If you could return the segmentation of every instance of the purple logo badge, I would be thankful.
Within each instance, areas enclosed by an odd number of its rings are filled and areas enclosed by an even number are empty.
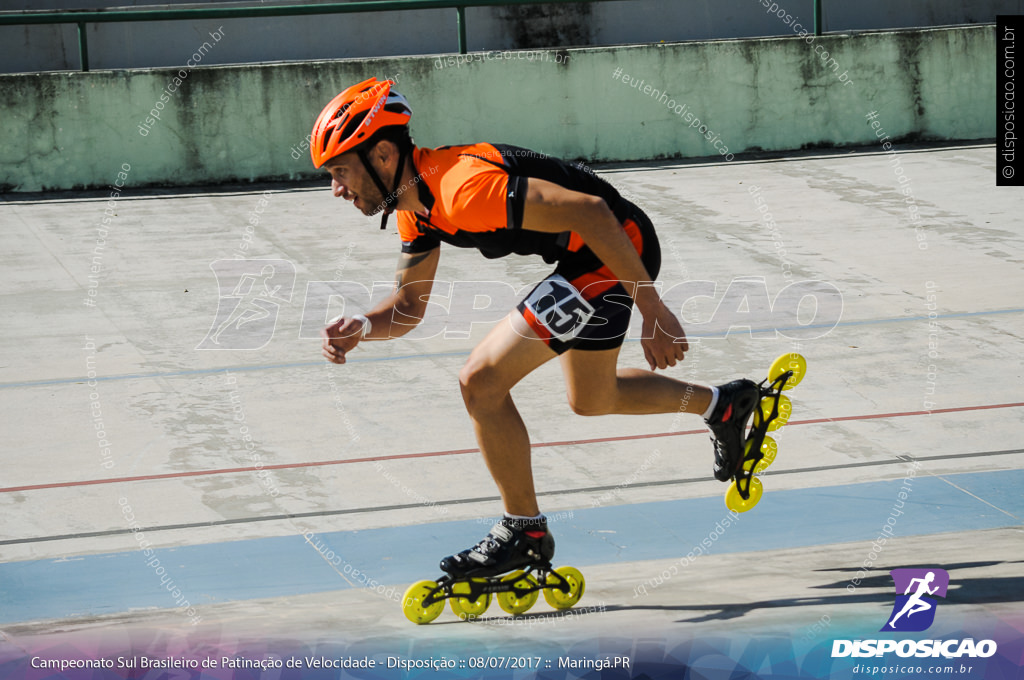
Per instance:
[[[937,568],[927,569],[895,569],[890,572],[894,580],[897,594],[895,603],[886,624],[880,631],[919,632],[927,629],[933,624],[937,602],[932,597],[945,597],[949,581],[948,571]]]

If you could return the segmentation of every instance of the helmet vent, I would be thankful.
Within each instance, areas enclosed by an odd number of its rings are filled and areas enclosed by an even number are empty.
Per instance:
[[[310,145],[313,164],[318,168],[330,158],[354,149],[358,145],[370,142],[381,129],[393,126],[406,126],[412,114],[411,106],[401,94],[390,90],[393,81],[377,81],[374,77],[345,90],[332,100],[321,113],[314,127],[315,142]]]

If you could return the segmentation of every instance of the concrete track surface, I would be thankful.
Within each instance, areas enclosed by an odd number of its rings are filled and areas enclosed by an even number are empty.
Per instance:
[[[327,318],[358,309],[390,285],[399,242],[318,185],[139,193],[128,188],[117,194],[7,195],[0,204],[4,249],[0,399],[5,417],[0,490],[0,677],[206,677],[210,678],[457,677],[860,677],[879,665],[872,677],[1020,677],[1024,640],[1024,450],[1021,446],[1024,248],[1020,190],[994,187],[995,149],[987,145],[803,154],[718,164],[672,163],[602,167],[599,172],[651,215],[662,241],[662,289],[684,320],[693,350],[669,375],[704,383],[762,377],[775,356],[796,351],[808,358],[809,374],[793,392],[793,420],[777,434],[779,456],[763,478],[765,494],[754,511],[730,515],[711,471],[712,451],[699,417],[685,415],[580,417],[569,410],[557,361],[528,376],[513,393],[532,435],[536,478],[558,547],[556,563],[576,565],[588,580],[578,607],[559,613],[541,601],[526,615],[510,618],[495,603],[478,621],[464,622],[446,610],[432,625],[413,626],[398,603],[410,582],[439,576],[436,560],[481,538],[501,509],[461,402],[457,373],[474,344],[550,266],[526,257],[488,261],[471,251],[444,250],[429,316],[419,331],[392,342],[362,344],[346,366],[327,365],[319,356],[318,330]],[[950,581],[927,632],[881,633],[898,595],[890,569],[945,569]],[[969,638],[999,644],[989,658],[832,657],[837,640]],[[636,332],[622,350],[620,366],[645,366]],[[105,658],[114,668],[60,670],[59,662]],[[375,669],[345,667],[365,659],[377,661]]]

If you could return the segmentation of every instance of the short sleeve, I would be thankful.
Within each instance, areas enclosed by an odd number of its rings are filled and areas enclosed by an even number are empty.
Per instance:
[[[428,252],[440,246],[440,241],[435,235],[422,232],[417,225],[415,213],[411,211],[398,211],[398,230],[402,243],[401,252],[410,254]]]

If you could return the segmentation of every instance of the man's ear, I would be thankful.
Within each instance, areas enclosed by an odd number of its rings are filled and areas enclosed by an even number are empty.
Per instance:
[[[386,167],[390,163],[395,163],[397,158],[398,150],[397,146],[389,140],[380,140],[375,146],[372,152],[382,167]]]

